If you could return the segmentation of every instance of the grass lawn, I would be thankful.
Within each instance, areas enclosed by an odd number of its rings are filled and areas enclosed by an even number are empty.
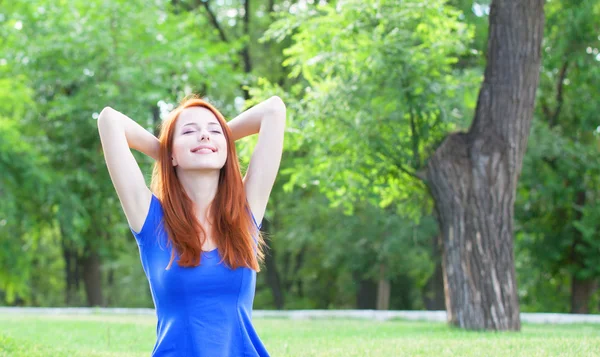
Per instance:
[[[403,321],[321,320],[255,319],[254,324],[261,338],[272,356],[321,356],[325,357],[370,356],[512,356],[600,356],[600,325],[524,325],[521,333],[493,333],[469,332],[451,328],[441,323]],[[0,315],[0,357],[14,357],[63,356],[76,357],[115,356],[149,356],[154,343],[155,333],[155,319],[147,316],[86,315],[82,316],[34,316]]]

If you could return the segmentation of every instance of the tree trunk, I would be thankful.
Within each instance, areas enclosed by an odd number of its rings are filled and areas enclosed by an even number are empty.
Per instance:
[[[62,223],[59,226],[61,236],[60,240],[62,253],[65,264],[65,305],[70,306],[74,305],[78,284],[77,255],[77,251],[71,248],[70,240],[68,242]]]
[[[249,39],[245,42],[244,46],[241,50],[240,53],[243,63],[244,73],[249,74],[252,72],[252,65],[250,53],[250,44],[252,41],[250,30],[250,0],[245,0],[244,3],[243,29],[244,33],[249,36]],[[250,95],[248,89],[244,86],[242,86],[243,95],[246,100],[250,99]]]
[[[275,251],[271,248],[266,253],[265,259],[266,267],[266,279],[268,284],[271,289],[276,309],[280,310],[284,308],[284,297],[280,279],[277,271],[275,257]]]
[[[245,44],[241,52],[244,68],[244,73],[250,73],[252,70],[252,65],[251,61],[249,48],[249,44],[252,39],[249,39]],[[250,0],[245,0],[244,5],[243,28],[244,34],[250,36]]]
[[[302,277],[298,274],[303,265],[304,261],[305,254],[307,250],[307,246],[308,245],[304,244],[296,255],[294,261],[294,266],[290,268],[290,263],[292,263],[292,254],[286,252],[284,256],[284,265],[283,269],[284,275],[283,283],[285,291],[290,292],[294,284],[296,285],[296,293],[298,297],[303,298],[303,282]],[[289,269],[293,269],[292,271]]]
[[[281,280],[277,267],[275,257],[275,251],[273,246],[269,243],[269,248],[266,253],[265,257],[266,273],[266,277],[267,283],[270,287],[276,308],[281,310],[284,306],[284,298]],[[269,233],[271,227],[270,222],[265,219],[263,221],[262,230]]]
[[[107,278],[107,287],[109,292],[113,292],[114,286],[115,269],[112,267],[108,267]],[[106,296],[105,302],[106,306],[110,306],[114,303],[113,299],[113,295],[110,293]]]
[[[442,258],[441,237],[437,235],[433,237],[432,248],[432,259],[435,263],[435,269],[433,274],[427,282],[423,290],[423,302],[426,309],[431,310],[438,311],[446,309],[445,305],[444,284],[442,264]]]
[[[156,104],[152,106],[151,105],[152,120],[153,118],[152,122],[153,134],[157,137],[159,137],[160,133],[160,125],[161,121],[160,116],[160,110],[157,104]]]
[[[540,49],[543,33],[543,0],[494,0],[491,4],[487,59],[484,80],[480,91],[474,120],[468,133],[455,133],[448,136],[427,163],[427,183],[434,198],[443,240],[443,265],[448,319],[451,324],[468,329],[520,330],[519,306],[515,275],[513,244],[513,216],[517,182],[527,144],[533,112],[540,65]]]
[[[378,286],[375,282],[371,280],[367,280],[360,278],[360,274],[356,273],[354,275],[354,281],[358,282],[358,286],[356,298],[356,303],[357,309],[375,309],[376,307],[377,290]]]
[[[589,314],[589,310],[590,302],[592,296],[595,292],[597,290],[598,286],[596,279],[580,280],[573,276],[571,286],[571,313],[578,314]]]
[[[590,300],[597,288],[597,284],[596,279],[578,279],[575,271],[572,275],[571,288],[571,313],[585,314],[589,313]],[[571,247],[570,257],[571,263],[575,265],[579,271],[585,269],[585,259],[580,252],[581,248],[588,250],[590,249],[589,245],[585,242],[582,231],[574,228],[574,240]],[[585,189],[579,189],[575,195],[575,201],[572,207],[584,207],[586,203],[586,193]],[[583,217],[583,212],[579,209],[575,209],[574,221],[580,221]],[[584,187],[584,182],[576,182],[577,187]]]
[[[386,277],[386,267],[384,264],[380,264],[380,271],[378,285],[376,310],[389,310],[391,290],[390,285],[390,281]]]
[[[102,284],[101,263],[99,255],[96,250],[89,250],[87,255],[82,259],[83,267],[83,275],[85,288],[88,304],[89,307],[98,306],[104,306],[104,303],[102,293]]]

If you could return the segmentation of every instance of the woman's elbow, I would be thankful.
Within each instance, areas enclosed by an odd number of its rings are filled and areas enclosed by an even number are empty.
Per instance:
[[[103,118],[109,117],[114,111],[115,110],[108,106],[107,106],[103,108],[103,109],[100,113],[98,119]]]
[[[98,117],[97,122],[98,128],[112,125],[109,123],[114,121],[116,111],[110,107],[106,106],[108,107],[103,108]]]
[[[268,99],[269,104],[268,106],[270,111],[274,113],[278,114],[284,118],[285,118],[286,108],[286,106],[282,99],[278,96],[272,96],[272,97]]]

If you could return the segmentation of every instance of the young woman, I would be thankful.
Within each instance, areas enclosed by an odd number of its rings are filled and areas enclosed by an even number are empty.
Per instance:
[[[285,105],[279,97],[273,97],[253,107],[229,122],[209,103],[195,97],[184,100],[162,124],[158,139],[128,117],[107,106],[98,117],[98,127],[107,166],[131,230],[138,244],[142,265],[149,283],[157,315],[157,337],[152,356],[208,356],[269,356],[252,325],[251,314],[255,290],[256,274],[263,255],[263,244],[259,229],[281,160],[286,114]],[[258,132],[258,141],[243,180],[233,141]],[[140,151],[156,160],[150,190],[146,185],[143,175],[129,148]]]

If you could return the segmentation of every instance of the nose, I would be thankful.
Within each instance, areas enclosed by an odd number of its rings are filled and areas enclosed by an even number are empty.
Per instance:
[[[198,131],[199,140],[202,141],[206,139],[206,140],[210,140],[210,136],[208,130],[204,129]]]

